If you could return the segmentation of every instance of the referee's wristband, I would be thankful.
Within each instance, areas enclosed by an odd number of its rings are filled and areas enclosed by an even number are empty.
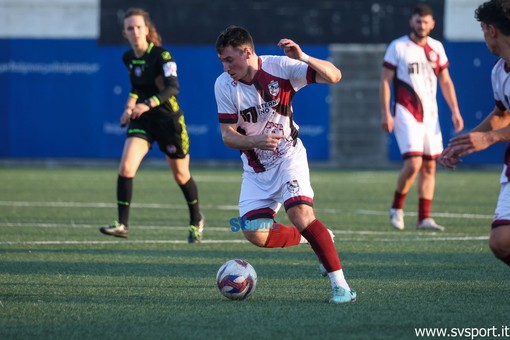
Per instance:
[[[308,54],[307,56],[307,54],[303,52],[300,58],[298,59],[303,62],[308,63],[308,62],[310,58]]]

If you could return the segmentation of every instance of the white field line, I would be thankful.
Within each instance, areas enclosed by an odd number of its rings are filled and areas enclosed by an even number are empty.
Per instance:
[[[12,241],[0,242],[0,245],[86,245],[121,244],[188,244],[188,242],[183,240],[122,240],[114,241],[116,240],[104,241],[74,241]],[[200,243],[209,244],[224,244],[228,243],[233,244],[248,243],[248,240],[204,240]]]
[[[435,232],[415,232],[404,236],[402,232],[388,231],[346,230],[332,230],[336,236],[334,240],[338,243],[345,242],[364,242],[368,241],[383,242],[413,242],[436,241],[470,241],[487,240],[489,236],[467,236],[461,233],[448,234],[447,236],[439,236],[443,233]],[[47,240],[41,241],[0,241],[0,245],[82,245],[121,244],[186,244],[188,241],[180,240],[114,240],[99,241],[82,240],[56,241]],[[40,223],[0,222],[0,227],[19,227],[54,228],[92,228],[96,229],[98,225],[82,224],[62,224]],[[139,225],[136,229],[187,230],[187,227],[177,226],[149,226]],[[249,243],[245,240],[203,240],[202,243],[207,244],[232,244]],[[220,232],[231,232],[229,226],[223,227],[207,227],[206,230]]]
[[[39,202],[17,201],[0,201],[0,206],[23,207],[48,207],[71,208],[115,208],[118,206],[114,203],[74,202]],[[455,218],[478,219],[493,219],[492,215],[457,213],[448,213],[434,212],[433,217]],[[152,203],[133,203],[132,208],[165,209],[179,210],[188,208],[184,205],[176,205]],[[201,205],[205,209],[228,211],[237,211],[238,209],[237,205]],[[355,214],[368,215],[373,215],[384,216],[388,215],[388,211],[379,211],[359,209],[351,212]],[[346,213],[340,209],[326,209],[316,208],[316,212],[333,214]],[[416,216],[416,212],[406,212],[406,216]]]
[[[96,245],[119,244],[188,244],[188,242],[183,240],[128,240],[86,241],[70,240],[68,241],[0,241],[0,246],[3,245]],[[478,236],[470,237],[466,236],[464,237],[426,237],[396,238],[377,238],[373,239],[359,238],[334,239],[336,243],[343,242],[367,242],[368,240],[374,242],[406,242],[447,241],[472,241],[487,240],[488,236]],[[247,240],[203,240],[202,244],[238,244],[249,243]]]
[[[462,214],[456,213],[447,213],[435,212],[431,214],[435,217],[454,218],[478,219],[492,219],[493,215],[474,214],[460,213]],[[365,210],[359,209],[361,210],[355,210],[354,213],[364,215],[388,215],[388,211],[379,211]],[[405,212],[405,216],[417,216],[417,212]]]
[[[335,241],[377,241],[381,242],[434,241],[462,241],[487,240],[489,236],[466,236],[460,233],[450,234],[446,236],[438,236],[442,233],[430,232],[418,232],[405,236],[401,233],[386,231],[346,230],[332,230],[336,235]],[[120,244],[124,243],[141,244],[185,244],[187,241],[175,240],[107,240],[103,241],[19,241],[14,242],[6,241],[0,241],[0,245],[35,245],[82,244]],[[23,207],[48,207],[71,208],[116,208],[116,204],[112,203],[70,202],[39,202],[17,201],[0,201],[0,206]],[[0,227],[26,227],[49,228],[97,228],[97,225],[69,223],[71,224],[18,222],[0,222]],[[493,215],[441,213],[434,213],[433,216],[452,218],[475,219],[491,219]],[[155,209],[185,209],[185,205],[145,204],[136,202],[132,207]],[[188,230],[184,226],[158,226],[148,225],[136,227],[142,229]],[[237,205],[211,205],[202,207],[208,209],[230,211],[237,211]],[[383,211],[364,210],[360,209],[351,212],[362,215],[379,215],[386,216],[389,212]],[[204,240],[203,243],[247,243],[247,240]],[[207,227],[207,230],[219,232],[231,232],[230,228],[226,223],[224,227]],[[319,212],[337,214],[342,210],[332,209],[315,209]],[[377,236],[381,238],[365,238],[361,236]],[[415,216],[416,213],[408,212],[407,216]]]
[[[83,202],[39,202],[17,201],[0,201],[0,206],[23,207],[47,207],[70,208],[117,208],[117,203],[105,203]],[[161,209],[169,209],[176,210],[187,209],[187,206],[184,205],[148,203],[134,203],[130,206],[134,208]],[[238,209],[237,205],[220,205],[212,206],[202,205],[202,207],[220,210],[233,210],[237,211]]]

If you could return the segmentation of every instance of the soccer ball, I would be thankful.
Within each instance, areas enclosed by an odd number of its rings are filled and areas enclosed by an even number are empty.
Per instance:
[[[233,300],[243,300],[252,295],[255,290],[257,282],[257,273],[251,264],[244,260],[238,259],[233,259],[224,263],[219,269],[216,276],[217,285],[221,293],[226,297]]]

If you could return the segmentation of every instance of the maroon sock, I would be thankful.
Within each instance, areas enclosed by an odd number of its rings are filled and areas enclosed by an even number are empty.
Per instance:
[[[395,209],[403,209],[407,193],[400,193],[396,191],[394,193],[394,199],[392,204],[392,208]]]
[[[300,244],[301,235],[297,229],[293,226],[286,226],[280,223],[274,222],[272,226],[269,230],[269,234],[264,247],[269,248],[277,248],[279,247],[284,248],[294,246]]]
[[[423,198],[419,198],[418,215],[418,220],[420,223],[423,219],[431,217],[430,216],[432,203],[432,200]]]
[[[316,254],[328,273],[338,270],[342,268],[339,257],[330,234],[325,226],[317,219],[304,229],[301,233],[308,241]]]

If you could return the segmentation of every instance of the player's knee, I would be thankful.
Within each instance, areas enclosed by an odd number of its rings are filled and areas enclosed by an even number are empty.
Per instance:
[[[189,173],[177,172],[178,173],[174,173],[174,178],[177,184],[182,185],[186,184],[190,179],[191,177]]]
[[[489,246],[494,255],[499,259],[508,261],[509,258],[510,260],[510,244],[508,244],[502,240],[498,238],[492,236],[489,240]]]
[[[405,159],[403,167],[404,171],[410,172],[413,173],[418,173],[422,167],[423,161],[420,157],[410,157],[406,159]]]
[[[135,177],[137,171],[137,167],[130,166],[129,164],[121,164],[119,167],[119,175],[123,177],[131,178]]]

